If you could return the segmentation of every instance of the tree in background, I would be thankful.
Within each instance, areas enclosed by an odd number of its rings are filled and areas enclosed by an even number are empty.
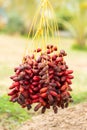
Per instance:
[[[30,24],[34,14],[35,14],[35,13],[37,6],[37,1],[35,0],[12,0],[11,2],[10,0],[9,10],[7,11],[11,11],[10,10],[17,13],[19,16],[20,18],[21,16],[26,26],[30,26],[28,25]]]
[[[71,19],[68,21],[61,19],[60,20],[63,24],[72,34],[76,41],[76,45],[77,43],[80,48],[85,47],[86,43],[87,29],[87,1],[80,1],[82,0],[72,1],[73,0],[69,1],[69,2],[66,7],[67,7],[68,10],[71,14]]]
[[[0,0],[0,30],[3,29],[6,24],[7,24],[8,20],[7,15],[3,6],[3,2],[4,1]]]
[[[87,1],[85,0],[74,0],[76,1],[70,0],[50,0],[54,9],[55,9],[56,17],[57,15],[58,24],[62,24],[65,27],[71,32],[73,36],[76,39],[76,43],[81,47],[85,46],[86,42],[87,28]],[[12,25],[14,32],[16,28],[17,29],[20,31],[24,23],[24,25],[28,31],[32,21],[32,20],[37,10],[38,6],[39,5],[41,0],[4,0],[6,1],[0,0],[1,1],[3,6],[6,8],[8,15],[9,19],[11,19],[9,25]],[[17,28],[20,27],[19,29]]]

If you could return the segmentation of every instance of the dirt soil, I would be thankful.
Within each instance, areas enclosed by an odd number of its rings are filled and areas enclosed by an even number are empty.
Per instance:
[[[58,114],[54,114],[51,110],[51,112],[47,112],[46,114],[35,116],[32,118],[32,121],[28,121],[23,124],[20,128],[17,129],[20,130],[87,130],[87,103],[84,103],[77,105],[67,108],[69,109],[59,110]]]

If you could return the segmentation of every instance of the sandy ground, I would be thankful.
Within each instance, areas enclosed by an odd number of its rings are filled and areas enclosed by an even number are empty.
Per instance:
[[[28,121],[23,124],[20,128],[17,129],[20,130],[87,130],[87,103],[83,103],[78,105],[68,108],[69,109],[59,110],[58,114],[54,114],[53,112],[47,112],[47,113],[43,115],[33,116],[32,121]]]

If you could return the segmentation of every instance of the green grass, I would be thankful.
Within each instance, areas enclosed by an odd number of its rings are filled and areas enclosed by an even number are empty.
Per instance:
[[[31,118],[31,116],[26,110],[22,108],[16,103],[14,104],[9,101],[9,97],[7,96],[3,96],[1,97],[0,98],[0,114],[3,113],[5,113],[9,115],[9,117],[13,118],[13,119],[18,121],[21,122],[27,119]]]
[[[87,101],[87,91],[85,92],[72,93],[72,97],[74,102],[72,103],[75,104],[76,104]]]
[[[6,128],[15,130],[17,126],[18,126],[23,122],[29,119],[31,119],[32,115],[25,109],[21,108],[17,103],[14,104],[9,101],[9,97],[5,95],[5,96],[0,97],[0,121],[2,125],[6,124]]]
[[[73,92],[72,90],[72,95],[74,102],[74,104],[77,104],[82,102],[87,101],[87,75],[86,71],[82,70],[79,70],[79,67],[78,70],[77,69],[74,73],[74,78],[72,86]]]
[[[85,46],[81,46],[78,44],[73,44],[72,47],[73,50],[80,51],[87,51],[87,45]]]

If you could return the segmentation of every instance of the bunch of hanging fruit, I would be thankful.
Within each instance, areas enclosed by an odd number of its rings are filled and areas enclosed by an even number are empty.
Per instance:
[[[36,105],[34,109],[34,111],[38,111],[41,107],[41,113],[45,113],[46,109],[50,109],[52,107],[55,113],[57,113],[59,107],[63,108],[67,108],[69,103],[73,101],[71,96],[70,93],[72,90],[71,86],[72,82],[71,80],[75,77],[72,76],[73,71],[68,69],[68,66],[64,60],[64,56],[66,56],[67,55],[65,51],[63,50],[62,49],[59,53],[57,47],[53,45],[47,45],[45,53],[41,48],[35,49],[32,55],[28,55],[23,58],[24,59],[23,63],[14,69],[15,75],[13,76],[11,76],[11,78],[13,81],[13,82],[9,89],[11,89],[11,92],[7,94],[10,96],[11,96],[10,101],[12,102],[16,102],[22,106],[24,109],[26,106],[29,111],[32,107],[32,105],[36,103]],[[38,54],[38,57],[36,57],[36,54]]]

